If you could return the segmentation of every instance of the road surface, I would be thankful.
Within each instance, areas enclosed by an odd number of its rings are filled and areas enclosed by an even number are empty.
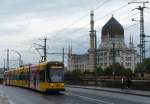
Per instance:
[[[0,104],[150,104],[150,97],[146,97],[133,95],[117,93],[106,92],[102,91],[90,90],[86,89],[74,88],[69,88],[67,87],[65,92],[61,92],[60,94],[43,94],[33,91],[26,89],[15,87],[0,85]]]

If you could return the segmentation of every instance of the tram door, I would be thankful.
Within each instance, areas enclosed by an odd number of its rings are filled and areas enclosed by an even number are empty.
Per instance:
[[[36,77],[35,85],[37,90],[39,90],[40,77],[39,72],[38,70],[36,73],[35,79]]]

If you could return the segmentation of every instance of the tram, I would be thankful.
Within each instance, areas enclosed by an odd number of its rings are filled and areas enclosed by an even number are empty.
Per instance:
[[[9,70],[4,72],[4,84],[7,85],[17,86],[20,87],[27,88],[42,92],[46,92],[53,91],[57,92],[61,91],[65,91],[64,84],[64,67],[63,63],[59,62],[44,62],[34,65],[28,65]]]

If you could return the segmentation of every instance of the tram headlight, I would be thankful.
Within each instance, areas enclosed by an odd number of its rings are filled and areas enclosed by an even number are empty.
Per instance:
[[[61,86],[64,87],[64,83],[62,83]]]
[[[53,82],[52,84],[49,85],[54,86]]]

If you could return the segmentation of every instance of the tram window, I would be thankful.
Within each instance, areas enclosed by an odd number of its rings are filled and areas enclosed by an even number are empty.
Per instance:
[[[20,73],[19,76],[19,80],[20,80],[24,79],[22,77],[22,73]]]
[[[24,80],[28,79],[27,78],[26,76],[27,76],[25,72],[24,75]]]
[[[17,73],[16,76],[16,80],[20,79],[19,78]]]
[[[22,79],[25,80],[25,74],[23,72],[22,77]]]
[[[28,80],[28,73],[26,73],[25,76],[25,80]]]
[[[30,76],[28,72],[26,75],[26,79],[27,77],[26,81],[27,79],[28,81]]]
[[[12,80],[14,80],[14,75],[12,73]]]
[[[43,70],[41,71],[40,72],[40,81],[45,81],[45,71]]]

